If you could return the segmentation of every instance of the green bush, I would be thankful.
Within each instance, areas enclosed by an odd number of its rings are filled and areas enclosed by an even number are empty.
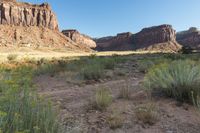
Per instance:
[[[26,66],[22,66],[14,69],[3,68],[3,66],[0,70],[0,81],[1,85],[0,87],[1,91],[0,100],[0,132],[7,133],[15,133],[19,132],[26,133],[60,133],[62,129],[60,125],[57,120],[57,115],[53,109],[50,103],[46,101],[41,98],[34,92],[33,87],[32,81],[33,75],[33,69],[30,67]]]
[[[144,84],[147,89],[155,89],[163,92],[168,96],[175,98],[180,101],[192,102],[196,102],[197,98],[200,94],[200,64],[199,66],[196,62],[189,60],[177,60],[179,61],[174,61],[170,63],[163,63],[152,68],[149,71],[146,75],[144,80]],[[193,98],[195,100],[192,100],[192,96]]]
[[[100,109],[98,110],[103,110],[107,108],[111,103],[112,101],[112,97],[108,89],[104,88],[101,88],[96,91],[96,92],[94,104],[95,108]]]

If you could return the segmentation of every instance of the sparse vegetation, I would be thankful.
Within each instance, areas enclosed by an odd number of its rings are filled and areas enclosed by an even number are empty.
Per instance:
[[[57,120],[57,118],[56,114],[52,108],[51,104],[47,102],[47,101],[40,98],[39,97],[35,92],[34,94],[33,86],[32,82],[33,70],[31,67],[27,66],[21,66],[16,68],[11,69],[3,67],[1,68],[0,75],[0,80],[1,84],[0,89],[1,89],[0,104],[0,121],[1,119],[0,127],[0,131],[4,133],[10,133],[23,132],[36,133],[34,132],[43,133],[53,133],[58,132],[58,133],[62,130]]]
[[[139,120],[145,124],[153,125],[154,124],[158,121],[158,114],[157,110],[156,105],[155,105],[151,103],[147,103],[149,104],[140,105],[140,106],[136,108],[135,113],[135,114],[138,119]]]
[[[108,89],[106,88],[101,88],[97,90],[95,95],[94,106],[96,109],[101,110],[101,111],[106,109],[111,103],[112,101],[112,97]]]

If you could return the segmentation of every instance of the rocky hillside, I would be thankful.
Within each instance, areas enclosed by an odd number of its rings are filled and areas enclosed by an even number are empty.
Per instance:
[[[0,3],[0,47],[24,47],[37,48],[46,47],[54,49],[62,48],[63,49],[68,49],[74,51],[91,51],[91,49],[87,46],[81,45],[81,46],[59,32],[57,19],[49,4],[45,3],[38,5],[31,4],[29,3],[17,2],[14,0],[1,0]]]
[[[63,30],[62,33],[66,36],[70,38],[71,40],[80,45],[87,46],[91,48],[95,48],[96,46],[96,42],[92,40],[92,38],[86,35],[80,33],[76,30]]]
[[[193,48],[191,49],[196,49],[200,50],[200,32],[197,28],[193,27],[192,26],[189,30],[183,31],[177,33],[177,41],[182,45],[186,47]]]
[[[101,51],[105,51],[110,50],[110,51],[117,50],[151,50],[167,52],[165,51],[174,52],[175,52],[181,49],[181,47],[176,41],[176,33],[174,29],[173,29],[171,25],[159,25],[161,26],[148,27],[150,28],[145,28],[138,33],[134,34],[130,33],[131,32],[119,34],[117,36],[113,37],[108,37],[96,39],[97,46],[97,50]]]

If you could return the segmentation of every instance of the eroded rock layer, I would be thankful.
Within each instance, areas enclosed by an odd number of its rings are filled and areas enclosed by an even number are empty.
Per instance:
[[[25,47],[37,50],[37,49],[44,48],[55,50],[59,50],[60,49],[74,51],[90,51],[92,50],[88,47],[81,45],[79,45],[71,40],[71,39],[65,36],[61,33],[59,31],[55,31],[47,28],[34,26],[28,27],[16,26],[0,25],[0,47],[7,47],[9,48],[14,47],[18,48],[21,47]]]
[[[27,3],[17,2],[14,0],[3,0],[1,1],[0,2],[0,24],[8,25],[21,26],[40,26],[48,28],[54,30],[58,30],[58,23],[56,17],[56,16],[51,9],[50,5],[46,3],[44,3],[40,5],[34,5]]]
[[[200,32],[197,28],[193,27],[192,26],[189,30],[180,32],[177,33],[177,41],[182,45],[185,47],[187,47],[195,50],[196,49],[200,50]]]
[[[97,44],[96,50],[101,51],[114,51],[129,50],[133,49],[133,44],[132,46],[133,42],[132,33],[128,32],[124,33],[120,33],[116,35],[118,36],[102,37],[104,38],[95,39],[95,40]]]
[[[129,33],[131,32],[119,34],[117,36],[113,37],[106,37],[98,39],[96,39],[97,46],[97,50],[102,51],[124,50],[143,50],[167,52],[176,52],[180,50],[181,49],[181,45],[179,45],[176,41],[176,32],[172,27],[171,25],[159,25],[161,26],[157,26],[146,28],[145,28],[138,33],[134,34]]]
[[[143,29],[138,33],[134,35],[134,43],[137,44],[138,47],[144,47],[159,43],[162,43],[171,41],[175,42],[176,40],[176,32],[172,27],[171,25],[162,25],[160,26],[156,26],[148,28],[145,28]]]
[[[91,48],[95,48],[96,46],[96,42],[91,39],[92,38],[86,35],[82,34],[81,34],[76,30],[63,30],[62,33],[66,36],[70,38],[71,38],[71,40],[80,45],[85,45]]]

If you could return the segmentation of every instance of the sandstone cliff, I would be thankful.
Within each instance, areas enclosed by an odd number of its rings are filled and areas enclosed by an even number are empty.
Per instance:
[[[65,36],[60,32],[59,33],[57,18],[56,20],[56,16],[51,9],[50,5],[45,3],[38,5],[31,4],[29,3],[17,2],[14,0],[1,0],[0,3],[0,47],[12,47],[16,48],[23,47],[28,47],[31,49],[35,49],[46,48],[55,50],[56,49],[64,49],[72,51],[92,51],[89,47],[84,45],[80,45],[76,43],[69,38]]]
[[[65,36],[61,33],[59,31],[55,31],[47,28],[41,27],[32,26],[27,28],[28,27],[14,26],[4,25],[0,25],[0,47],[15,47],[13,48],[25,47],[38,50],[36,49],[45,48],[55,50],[55,49],[59,50],[60,49],[72,51],[90,51],[92,50],[88,47],[84,47],[86,46],[79,45],[71,40],[71,39]]]
[[[161,25],[159,26],[155,26],[147,28],[142,29],[139,33],[135,34],[133,38],[134,38],[134,42],[135,46],[136,49],[151,50],[160,51],[164,52],[167,51],[172,52],[176,52],[180,50],[181,49],[181,45],[177,43],[176,38],[176,32],[172,27],[171,25]]]
[[[180,32],[177,33],[177,41],[182,45],[185,47],[187,47],[192,49],[196,49],[200,50],[200,32],[197,28],[193,27],[192,26],[189,30]]]
[[[159,25],[161,26],[148,27],[150,28],[145,28],[138,33],[134,34],[129,33],[118,34],[117,36],[113,37],[104,38],[96,39],[97,46],[97,50],[101,51],[105,51],[110,50],[108,51],[119,50],[149,50],[165,52],[176,52],[181,49],[181,47],[176,41],[176,33],[173,29],[171,25]]]
[[[15,0],[2,0],[4,1],[0,1],[0,24],[8,25],[21,26],[40,26],[48,28],[54,30],[58,30],[58,25],[57,20],[55,15],[51,9],[50,5],[49,5],[46,3],[39,5],[34,5],[27,3],[16,2]]]
[[[95,40],[97,44],[96,50],[101,51],[114,51],[129,50],[133,49],[133,44],[132,46],[133,41],[132,37],[132,33],[128,32],[124,33],[120,33],[116,35],[118,36],[113,36],[100,38],[96,39]]]
[[[92,40],[92,38],[86,35],[82,34],[81,34],[76,30],[63,30],[62,33],[66,36],[70,38],[71,40],[80,45],[84,45],[90,47],[91,48],[95,48],[96,46],[96,42]]]

